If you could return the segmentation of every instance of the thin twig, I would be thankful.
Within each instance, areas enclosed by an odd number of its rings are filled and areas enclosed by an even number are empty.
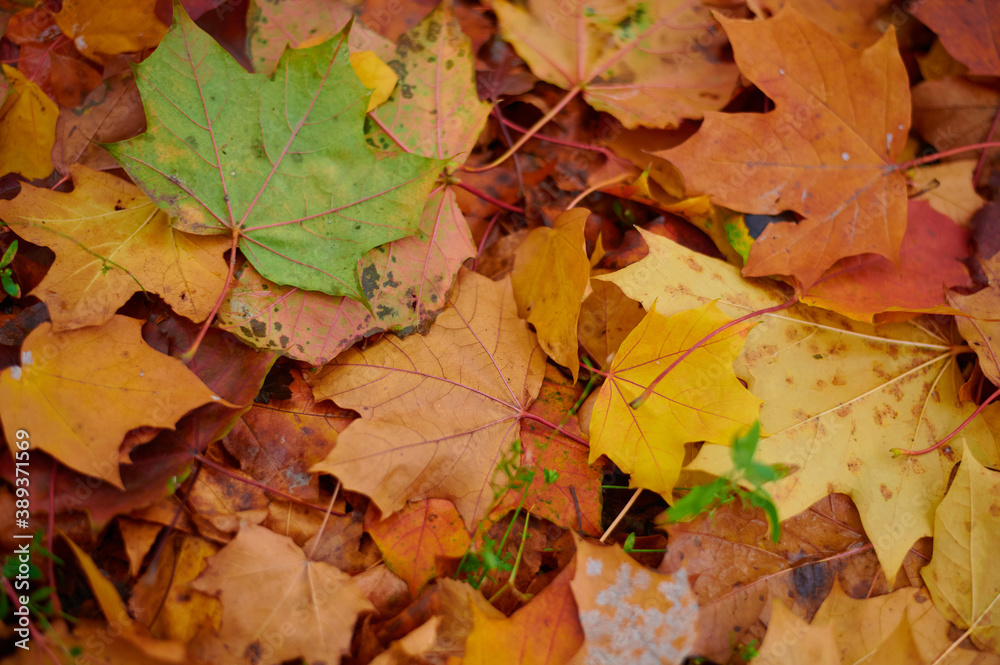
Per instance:
[[[628,502],[615,519],[600,538],[600,542],[605,542],[608,537],[623,519],[628,512],[637,500],[643,489],[641,487],[636,489],[634,493]]]
[[[940,655],[930,665],[940,665],[949,654],[956,649],[961,642],[965,640],[982,621],[1000,599],[1000,594],[997,594],[989,605],[961,636],[956,640]]]

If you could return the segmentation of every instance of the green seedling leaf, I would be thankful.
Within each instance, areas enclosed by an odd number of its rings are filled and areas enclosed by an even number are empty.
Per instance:
[[[174,24],[154,54],[134,69],[147,116],[148,130],[140,136],[107,147],[144,191],[174,218],[177,229],[193,233],[233,235],[244,255],[263,276],[275,282],[365,300],[356,264],[371,248],[416,233],[428,191],[444,162],[403,152],[381,151],[377,157],[365,144],[364,121],[369,95],[351,68],[346,44],[349,27],[333,38],[312,48],[286,50],[273,75],[249,74],[178,7]]]
[[[0,260],[0,268],[5,268],[12,262],[18,248],[18,240],[15,239],[6,250]]]
[[[667,511],[667,516],[670,521],[675,522],[690,520],[712,505],[726,492],[728,485],[728,479],[720,477],[708,484],[695,487],[685,496],[673,504]]]
[[[21,293],[20,288],[13,280],[9,269],[0,270],[0,281],[5,292],[13,298],[20,298]]]
[[[735,439],[732,449],[732,458],[734,466],[738,469],[744,469],[750,466],[754,454],[759,441],[760,427],[759,421],[755,421],[753,425],[747,433]]]
[[[778,542],[780,538],[780,521],[776,507],[770,495],[762,489],[758,489],[750,495],[750,503],[755,507],[762,508],[765,512],[767,516],[770,528],[771,538],[773,542]]]

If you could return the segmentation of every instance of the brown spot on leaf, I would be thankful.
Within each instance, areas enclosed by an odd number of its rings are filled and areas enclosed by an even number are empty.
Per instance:
[[[893,493],[884,483],[880,485],[880,491],[882,495],[885,500],[891,500]]]

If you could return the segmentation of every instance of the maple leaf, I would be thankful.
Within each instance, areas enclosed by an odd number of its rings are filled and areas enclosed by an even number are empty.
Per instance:
[[[200,405],[212,402],[232,407],[201,382],[181,361],[156,352],[143,341],[140,334],[141,321],[117,315],[101,326],[59,333],[53,331],[52,324],[44,323],[29,334],[22,345],[20,366],[8,367],[0,374],[0,407],[6,439],[13,446],[16,431],[22,428],[31,434],[32,447],[47,452],[67,466],[96,477],[123,489],[119,466],[119,448],[127,431],[142,426],[172,428],[182,415]]]
[[[58,114],[58,106],[44,94],[34,82],[26,78],[23,73],[7,65],[3,65],[2,70],[14,91],[6,95],[0,108],[0,174],[17,173],[29,179],[42,178],[49,175],[53,169],[51,153],[55,140],[55,131]]]
[[[257,653],[269,663],[301,658],[311,662],[325,662],[347,652],[356,618],[360,612],[372,609],[371,603],[362,596],[355,580],[332,565],[319,561],[311,561],[292,540],[259,526],[244,524],[231,542],[211,558],[208,568],[192,584],[194,589],[220,597],[223,610],[222,621],[217,638],[231,658]],[[269,602],[261,603],[260,598],[267,598]]]
[[[106,12],[102,0],[66,0],[54,20],[66,36],[70,38],[80,52],[92,60],[101,61],[101,55],[115,55],[128,52],[137,52],[157,46],[170,27],[157,17],[157,0],[142,0],[132,2],[113,13]]]
[[[422,204],[440,165],[434,160],[401,153],[376,156],[365,146],[362,125],[369,92],[358,80],[348,60],[345,33],[313,48],[287,51],[274,77],[248,74],[222,48],[178,9],[173,26],[153,55],[135,69],[146,112],[149,129],[141,136],[107,147],[138,184],[175,219],[176,228],[196,233],[231,235],[249,261],[266,277],[276,282],[364,299],[355,264],[369,248],[415,233]]]
[[[457,293],[426,336],[412,336],[401,340],[388,337],[362,351],[354,348],[342,354],[310,380],[316,400],[331,399],[339,406],[357,411],[362,415],[341,434],[332,453],[310,471],[334,474],[346,488],[367,494],[386,516],[402,508],[406,501],[442,497],[453,501],[470,529],[487,513],[492,495],[489,479],[501,455],[519,435],[518,422],[540,389],[546,359],[533,334],[517,316],[509,281],[494,282],[473,273],[462,271],[455,288]]]
[[[225,285],[226,264],[221,255],[230,246],[226,238],[187,235],[171,228],[167,214],[156,207],[137,187],[114,176],[76,165],[71,167],[74,191],[63,193],[26,185],[13,201],[0,201],[0,215],[17,234],[34,244],[46,246],[56,252],[56,259],[45,278],[29,293],[45,301],[56,332],[105,323],[135,292],[158,292],[175,311],[198,323],[207,317]]]
[[[570,662],[583,644],[584,636],[571,586],[575,573],[575,565],[571,561],[543,591],[508,617],[493,618],[487,615],[476,606],[472,605],[473,629],[467,640],[464,661],[465,665],[488,665],[501,662],[513,665],[563,665]]]
[[[144,575],[135,583],[128,607],[137,621],[149,626],[152,634],[190,644],[199,632],[208,628],[212,631],[217,631],[221,622],[221,604],[217,598],[191,588],[191,584],[206,567],[210,557],[219,551],[220,546],[202,538],[179,532],[175,532],[168,537],[157,564],[149,567]]]
[[[147,657],[168,662],[182,662],[185,654],[185,646],[177,642],[156,640],[152,638],[144,625],[133,620],[113,583],[103,575],[91,557],[66,535],[61,534],[76,558],[100,608],[110,624],[117,625],[117,632],[126,640],[131,643]]]
[[[370,309],[354,301],[277,286],[245,269],[219,316],[222,325],[254,346],[283,349],[289,356],[319,365],[325,363],[362,337],[390,329],[402,335],[423,329],[445,303],[445,296],[462,262],[475,254],[475,246],[451,186],[432,194],[424,206],[418,233],[369,251],[358,264],[357,273]],[[394,142],[406,150],[428,157],[450,159],[471,149],[490,109],[476,100],[472,48],[444,3],[404,37],[410,47],[401,49],[394,61],[402,72],[401,82],[389,100],[370,116],[373,127],[368,139],[373,147],[390,150]]]
[[[1000,593],[1000,578],[993,560],[1000,529],[1000,474],[981,465],[974,455],[966,453],[952,485],[936,512],[934,550],[930,564],[920,572],[937,606],[946,618],[964,629],[977,623],[970,636],[978,647],[996,651],[1000,645],[1000,607],[996,606]]]
[[[718,110],[728,102],[736,88],[737,71],[733,65],[720,60],[722,43],[704,4],[664,0],[653,2],[605,2],[595,6],[577,2],[568,8],[557,0],[535,0],[522,6],[498,0],[492,3],[504,39],[511,44],[537,77],[567,90],[582,91],[587,102],[596,109],[610,113],[630,129],[642,125],[654,127],[676,126],[682,118],[700,118],[708,110]]]
[[[936,212],[927,201],[911,201],[908,205],[908,224],[901,248],[899,265],[879,255],[849,257],[838,262],[827,277],[815,285],[801,298],[801,302],[835,311],[861,321],[871,321],[877,313],[889,311],[954,313],[946,301],[946,288],[973,286],[963,260],[968,257],[968,233],[946,216]]]
[[[387,566],[406,581],[414,598],[428,581],[437,576],[437,558],[459,558],[468,550],[471,540],[460,515],[449,501],[438,499],[430,499],[409,504],[402,510],[381,521],[366,525],[366,531],[372,536],[382,553]]]
[[[657,313],[651,302],[648,314],[621,344],[594,404],[590,422],[591,463],[604,453],[630,477],[630,484],[670,496],[677,480],[684,457],[684,444],[693,441],[710,441],[727,445],[755,421],[760,402],[741,385],[733,373],[732,365],[752,324],[736,325],[713,337],[685,357],[686,353],[699,341],[729,321],[714,303],[667,318]],[[671,365],[673,369],[658,383],[648,399],[635,409],[630,405]]]
[[[770,434],[758,447],[759,460],[766,464],[780,463],[799,470],[768,487],[783,520],[832,492],[845,492],[857,503],[866,532],[876,534],[873,543],[887,577],[893,579],[913,541],[932,533],[933,515],[963,443],[957,439],[932,454],[895,460],[889,450],[896,447],[927,448],[962,424],[975,408],[959,399],[953,345],[914,321],[876,327],[802,305],[764,316],[749,334],[735,369],[754,396],[763,400],[760,416],[762,430]],[[648,233],[642,234],[651,251],[646,259],[604,278],[614,282],[629,296],[670,314],[717,299],[722,310],[739,316],[781,303],[786,297],[774,286],[742,279],[736,268]],[[732,468],[729,448],[708,444],[690,467],[718,475]],[[966,444],[983,451],[994,441],[981,417],[974,418],[962,432]]]
[[[576,537],[577,550],[575,574],[571,585],[585,636],[583,663],[600,663],[653,662],[667,664],[681,664],[691,649],[695,639],[694,621],[697,605],[684,571],[671,575],[651,571],[637,562],[618,546],[602,547]]]
[[[579,370],[577,330],[580,310],[590,275],[590,263],[586,254],[584,230],[590,211],[576,207],[559,215],[553,222],[552,228],[542,227],[532,230],[518,248],[511,277],[519,316],[534,326],[541,346],[555,362],[569,369],[574,381],[578,378]]]
[[[957,4],[941,0],[925,0],[913,7],[912,14],[936,33],[948,52],[958,60],[969,67],[969,73],[973,75],[994,76],[1000,75],[1000,47],[996,44],[1000,38],[1000,16],[991,0],[971,0]]]
[[[906,224],[906,188],[903,176],[894,169],[894,159],[901,154],[909,131],[909,83],[892,28],[874,45],[863,52],[849,48],[787,6],[771,20],[754,22],[720,19],[731,40],[739,70],[776,103],[774,111],[763,114],[708,113],[699,133],[678,147],[656,153],[682,170],[688,194],[710,193],[715,203],[748,213],[773,215],[789,209],[803,215],[803,221],[769,224],[753,245],[743,274],[750,276],[791,275],[807,290],[838,258],[865,253],[877,253],[897,262]]]

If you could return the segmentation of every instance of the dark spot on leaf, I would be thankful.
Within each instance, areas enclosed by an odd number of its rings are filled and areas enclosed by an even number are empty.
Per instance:
[[[285,335],[281,335],[279,338],[279,344],[280,344],[282,348],[287,348],[289,343],[290,339],[289,337]]]
[[[396,309],[389,307],[385,305],[379,305],[375,310],[375,315],[377,319],[383,320],[389,318],[395,318],[397,314]]]
[[[371,300],[374,296],[378,289],[378,285],[381,277],[374,265],[368,265],[363,269],[361,276],[361,283],[362,289],[367,299]]]
[[[264,323],[260,321],[256,320],[251,320],[250,323],[254,336],[259,337],[264,337],[266,334],[266,327]]]
[[[831,580],[827,569],[821,565],[803,565],[794,569],[794,576],[796,592],[799,597],[811,599],[821,599],[826,597]]]
[[[279,322],[274,322],[272,325],[275,331],[280,331],[282,328],[282,324]]]
[[[437,41],[440,35],[441,30],[441,26],[439,22],[433,20],[428,22],[426,36],[428,41]]]
[[[261,660],[263,650],[261,644],[256,641],[247,646],[243,654],[244,659],[254,665]]]

